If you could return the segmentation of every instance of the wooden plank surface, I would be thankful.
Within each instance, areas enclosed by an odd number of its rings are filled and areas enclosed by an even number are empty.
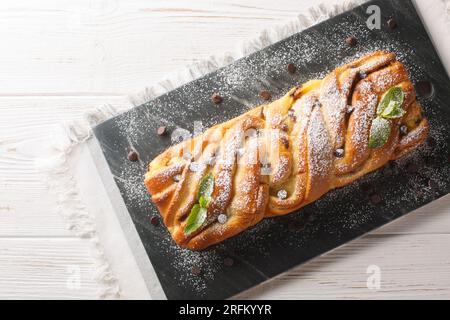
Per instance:
[[[105,0],[93,1],[44,0],[37,3],[21,0],[5,0],[0,2],[0,32],[3,44],[0,56],[0,298],[95,298],[99,289],[94,279],[95,265],[89,251],[90,243],[72,236],[57,211],[56,199],[48,194],[42,172],[34,166],[61,122],[80,119],[85,112],[105,103],[120,107],[127,103],[125,94],[137,91],[185,65],[233,49],[242,41],[253,37],[261,31],[293,18],[312,4],[320,2],[291,0],[271,1],[204,0],[144,1]],[[450,197],[445,197],[374,233],[300,267],[262,287],[242,295],[251,298],[450,298]],[[381,290],[372,291],[366,287],[368,265],[379,265],[382,273]],[[68,284],[74,273],[81,276],[81,288]],[[446,47],[436,38],[439,47]],[[438,30],[435,24],[429,29]],[[424,10],[431,10],[421,3]]]

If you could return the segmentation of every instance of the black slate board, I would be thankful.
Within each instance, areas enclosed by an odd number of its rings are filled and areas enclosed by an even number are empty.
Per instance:
[[[450,80],[411,2],[403,0],[373,1],[305,30],[267,48],[103,123],[96,127],[94,131],[131,217],[168,299],[217,299],[228,298],[256,285],[385,224],[450,192],[449,130],[450,126]],[[175,246],[164,226],[153,226],[149,219],[159,213],[150,202],[142,182],[147,163],[170,145],[170,134],[161,138],[154,133],[164,123],[172,131],[177,127],[193,130],[193,121],[201,120],[205,128],[228,120],[261,103],[258,93],[262,89],[270,89],[275,100],[292,87],[313,78],[322,77],[337,66],[376,49],[390,50],[397,53],[399,60],[406,64],[413,81],[430,80],[436,89],[433,98],[420,98],[431,124],[431,139],[413,154],[378,171],[345,188],[330,192],[320,200],[296,213],[282,217],[265,220],[250,230],[202,252],[191,252]],[[383,25],[381,30],[369,30],[366,25],[366,8],[374,3],[381,8]],[[140,153],[140,162],[134,163],[127,160],[127,153],[132,145]],[[225,101],[219,106],[214,106],[209,99],[216,90],[222,93]],[[346,45],[344,39],[353,34],[358,40],[358,46],[351,48]],[[294,62],[299,69],[295,75],[286,73],[286,64]],[[385,23],[392,16],[398,23],[397,29],[389,30]],[[222,263],[225,257],[232,257],[235,265],[228,267]],[[192,267],[198,267],[203,271],[199,277],[191,274]],[[382,199],[374,205],[374,193]]]

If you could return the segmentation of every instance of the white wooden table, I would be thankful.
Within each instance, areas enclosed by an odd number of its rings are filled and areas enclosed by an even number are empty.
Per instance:
[[[236,0],[153,0],[149,1],[107,0],[88,1],[44,0],[38,2],[21,0],[1,0],[0,5],[0,173],[0,298],[96,298],[98,288],[94,279],[95,265],[89,249],[89,243],[72,235],[57,212],[55,199],[48,195],[42,173],[33,167],[34,157],[39,154],[36,141],[46,139],[59,123],[81,117],[85,111],[105,103],[120,105],[125,101],[126,94],[137,91],[184,65],[234,48],[239,41],[254,37],[261,30],[291,19],[317,1],[281,0],[276,1]],[[241,296],[256,298],[450,298],[450,197],[446,197],[382,229],[294,270],[271,283]],[[381,289],[369,290],[366,285],[368,265],[378,265],[381,270]],[[75,288],[67,284],[74,266],[81,271],[81,288]],[[439,43],[441,50],[448,49],[448,45]],[[430,23],[429,29],[436,32],[437,27]]]

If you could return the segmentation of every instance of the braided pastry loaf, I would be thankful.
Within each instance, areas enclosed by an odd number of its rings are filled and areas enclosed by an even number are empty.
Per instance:
[[[313,80],[293,89],[280,99],[269,104],[258,107],[236,118],[208,129],[201,135],[171,147],[154,159],[150,164],[145,177],[145,184],[160,212],[167,227],[176,243],[191,250],[199,250],[233,236],[256,224],[264,218],[288,214],[316,200],[332,189],[347,185],[361,177],[410,152],[427,138],[429,126],[427,121],[422,115],[422,108],[416,100],[415,92],[404,65],[397,61],[393,53],[377,51],[336,69],[322,80]]]

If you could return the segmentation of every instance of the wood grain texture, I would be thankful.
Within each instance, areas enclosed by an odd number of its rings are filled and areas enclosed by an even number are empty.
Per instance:
[[[0,2],[0,33],[3,45],[0,55],[0,298],[95,298],[98,288],[94,279],[95,266],[86,241],[74,238],[57,212],[56,201],[48,192],[42,173],[34,164],[61,122],[80,119],[85,112],[105,103],[119,107],[126,103],[125,93],[137,91],[184,65],[234,49],[243,40],[252,38],[262,30],[283,23],[320,1],[281,0],[277,1],[198,0],[150,1],[101,0],[95,1],[44,0],[37,3],[21,0],[5,0]],[[246,298],[450,298],[450,197],[445,197],[365,237],[296,269],[266,285],[241,295]],[[366,267],[373,264],[380,266],[382,273],[382,288],[375,292],[366,288]],[[69,289],[67,282],[74,269],[81,274],[81,288]],[[448,45],[435,36],[437,46],[446,49]],[[428,15],[431,7],[418,1]],[[443,31],[438,25],[431,25],[430,30]]]

